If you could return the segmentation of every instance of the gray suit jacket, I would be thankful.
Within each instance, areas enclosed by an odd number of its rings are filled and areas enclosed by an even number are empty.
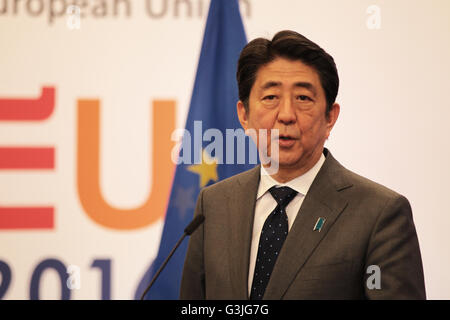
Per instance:
[[[420,249],[408,200],[399,194],[346,169],[325,149],[326,159],[308,192],[278,257],[265,292],[264,299],[425,299],[425,289]],[[260,166],[205,188],[200,192],[195,213],[205,215],[205,223],[191,236],[184,266],[180,295],[180,299],[248,299],[248,270],[255,204],[260,175]],[[374,288],[366,283],[376,284],[374,271],[366,269],[373,264],[380,268],[381,289]],[[320,232],[312,230],[319,217],[327,218]]]

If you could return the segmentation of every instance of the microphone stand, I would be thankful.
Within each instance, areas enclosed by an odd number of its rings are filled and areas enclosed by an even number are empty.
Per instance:
[[[169,255],[165,260],[154,276],[149,285],[146,289],[142,295],[140,300],[143,300],[145,296],[152,286],[158,277],[159,275],[165,267],[172,256],[176,250],[180,245],[184,239],[187,235],[191,235],[204,221],[205,217],[202,215],[197,215],[185,229],[182,237],[180,238],[171,251]]]

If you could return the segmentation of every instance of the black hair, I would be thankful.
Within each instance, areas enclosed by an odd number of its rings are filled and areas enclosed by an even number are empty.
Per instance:
[[[328,116],[331,107],[335,101],[338,92],[339,80],[337,69],[333,57],[315,43],[295,31],[286,30],[278,32],[271,40],[263,38],[258,38],[253,40],[246,45],[241,52],[238,62],[237,74],[236,74],[239,91],[239,98],[243,103],[247,112],[249,111],[249,100],[250,92],[255,81],[258,70],[278,57],[286,58],[293,61],[298,60],[307,65],[315,69],[319,76],[320,81],[325,93],[327,103],[325,116]]]

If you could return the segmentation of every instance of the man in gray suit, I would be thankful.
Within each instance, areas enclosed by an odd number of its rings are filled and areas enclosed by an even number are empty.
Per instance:
[[[278,131],[279,135],[274,139],[269,139],[263,148],[270,152],[272,143],[278,144],[278,159],[271,158],[272,162],[277,161],[278,171],[268,173],[268,165],[259,166],[206,188],[199,193],[195,215],[204,214],[205,222],[191,237],[184,266],[180,299],[426,299],[420,249],[408,200],[396,192],[349,171],[340,164],[324,146],[339,115],[340,105],[334,102],[338,91],[339,79],[333,58],[317,45],[294,31],[281,31],[271,40],[259,38],[252,41],[242,50],[238,64],[237,78],[239,89],[238,116],[244,129]],[[259,146],[261,141],[257,135],[255,143]]]

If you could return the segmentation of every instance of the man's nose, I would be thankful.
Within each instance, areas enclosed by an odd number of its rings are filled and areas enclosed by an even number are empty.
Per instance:
[[[296,119],[296,116],[293,104],[290,98],[286,98],[281,101],[279,109],[278,117],[278,121],[286,125],[290,124],[295,123]]]

